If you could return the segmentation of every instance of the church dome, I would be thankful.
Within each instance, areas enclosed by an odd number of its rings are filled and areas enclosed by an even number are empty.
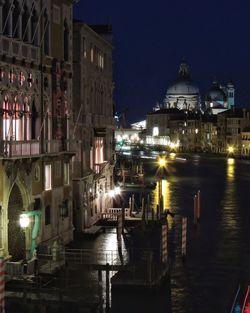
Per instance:
[[[194,95],[199,94],[199,90],[195,85],[194,86],[190,80],[182,80],[178,79],[177,81],[172,84],[171,84],[167,90],[167,94],[170,95]]]
[[[212,86],[207,93],[205,97],[206,102],[207,101],[216,102],[222,102],[226,101],[226,95],[224,91],[222,90],[217,82],[213,82]]]
[[[165,99],[164,100],[164,104],[166,108],[176,108],[180,110],[191,111],[199,109],[200,99],[199,90],[193,83],[190,76],[189,68],[187,63],[183,61],[179,68],[178,78],[168,87]]]
[[[199,90],[193,83],[190,77],[189,68],[187,64],[188,63],[182,62],[180,66],[179,72],[178,79],[169,86],[167,90],[167,95],[195,95],[199,94]]]

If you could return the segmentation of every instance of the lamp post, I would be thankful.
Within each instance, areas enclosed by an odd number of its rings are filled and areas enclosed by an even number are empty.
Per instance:
[[[163,171],[166,166],[167,163],[165,158],[161,157],[160,159],[159,157],[158,164],[159,167],[158,172],[158,178],[159,176],[158,183],[158,197],[159,201],[158,205],[159,209],[159,216],[158,216],[160,219],[162,212],[163,214],[163,202],[162,189],[162,185]]]
[[[24,233],[24,243],[25,249],[24,253],[23,268],[23,273],[26,274],[27,274],[27,263],[26,246],[26,230],[28,227],[30,223],[30,219],[28,215],[26,213],[22,213],[19,218],[19,222],[20,226]]]

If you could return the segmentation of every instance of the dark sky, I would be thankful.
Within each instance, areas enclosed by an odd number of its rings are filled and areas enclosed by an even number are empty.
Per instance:
[[[180,62],[184,56],[189,64],[193,80],[203,94],[209,88],[214,77],[221,83],[231,80],[235,83],[236,91],[236,106],[243,107],[250,107],[250,95],[249,91],[250,81],[250,0],[212,0],[208,1],[202,0],[156,0],[152,1],[134,0],[82,0],[74,7],[74,17],[80,19],[89,24],[111,23],[113,27],[113,41],[114,77],[115,87],[114,98],[118,111],[126,111],[127,122],[133,122],[144,118],[146,113],[150,111],[157,101],[162,102],[168,86],[176,77]]]

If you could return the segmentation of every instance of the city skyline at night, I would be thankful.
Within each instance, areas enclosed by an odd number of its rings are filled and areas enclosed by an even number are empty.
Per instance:
[[[201,93],[205,94],[215,77],[221,84],[232,80],[236,88],[236,107],[248,107],[250,103],[248,94],[249,62],[249,44],[247,40],[249,33],[249,28],[247,24],[247,18],[250,7],[249,3],[239,3],[232,1],[219,1],[201,2],[193,0],[188,2],[183,1],[168,3],[161,1],[154,3],[131,2],[119,3],[111,0],[104,3],[100,1],[79,1],[74,8],[74,17],[81,19],[89,24],[108,23],[112,24],[113,30],[114,80],[115,84],[114,97],[118,111],[126,111],[127,122],[133,122],[146,115],[157,102],[162,102],[165,96],[167,88],[175,78],[178,67],[183,57],[189,62],[192,73],[192,77],[200,89]]]

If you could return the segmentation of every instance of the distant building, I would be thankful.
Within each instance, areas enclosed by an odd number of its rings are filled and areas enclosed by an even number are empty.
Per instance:
[[[235,108],[218,114],[217,117],[218,141],[218,153],[227,153],[229,146],[233,147],[235,154],[240,154],[242,150],[242,133],[250,127],[250,110],[248,109]]]
[[[225,88],[225,86],[221,86],[217,81],[214,81],[211,87],[205,96],[205,112],[208,113],[213,114],[217,114],[227,110],[230,109],[234,108],[235,100],[234,101],[235,93],[234,87],[233,83],[229,82]]]
[[[74,21],[74,31],[73,35],[74,51],[74,66],[73,75],[74,79],[73,98],[73,121],[74,125],[72,135],[77,144],[75,145],[76,155],[73,160],[73,188],[74,210],[74,220],[77,231],[81,231],[85,228],[90,226],[98,220],[108,207],[112,206],[112,199],[108,196],[108,192],[113,186],[114,148],[114,128],[113,95],[112,56],[112,29],[110,25],[101,25],[89,26],[80,21]]]
[[[178,76],[178,78],[168,87],[165,99],[164,98],[163,104],[164,108],[176,108],[182,110],[192,111],[199,110],[200,106],[200,95],[198,87],[193,84],[190,73],[189,67],[187,63],[183,61],[180,66]]]

